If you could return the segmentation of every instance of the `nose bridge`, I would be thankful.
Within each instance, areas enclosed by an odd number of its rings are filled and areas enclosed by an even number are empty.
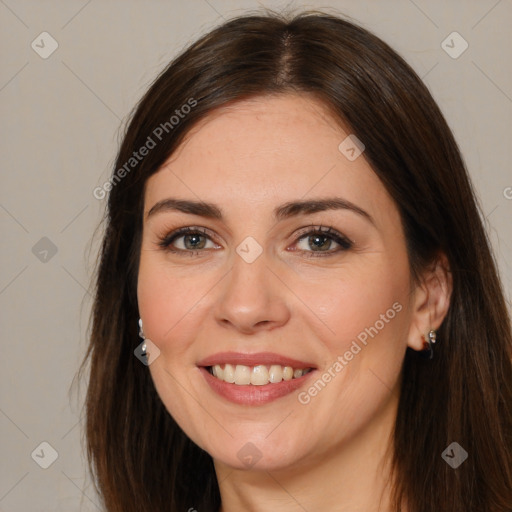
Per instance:
[[[233,263],[224,283],[223,292],[219,298],[216,313],[219,321],[231,324],[241,330],[250,331],[258,325],[280,325],[288,319],[289,313],[286,303],[285,291],[283,286],[270,270],[271,264],[268,257],[268,251],[264,251],[262,246],[255,241],[245,239],[236,249],[236,253],[233,254]]]
[[[248,302],[249,301],[255,305],[269,299],[271,288],[269,284],[271,273],[268,268],[269,263],[265,251],[261,250],[260,254],[255,255],[255,249],[249,246],[248,252],[243,252],[242,249],[247,249],[247,245],[239,244],[233,257],[233,262],[230,273],[227,280],[227,300],[232,296]],[[245,306],[248,307],[250,302]]]
[[[264,290],[263,283],[268,282],[268,275],[269,271],[267,267],[271,262],[268,261],[268,257],[269,251],[252,236],[246,236],[235,248],[232,260],[232,267],[230,279],[230,285],[238,287],[239,286],[243,287],[244,283],[248,286],[255,285],[259,290],[261,296],[261,291]]]

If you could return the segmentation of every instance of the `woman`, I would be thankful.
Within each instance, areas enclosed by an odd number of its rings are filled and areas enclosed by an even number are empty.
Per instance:
[[[434,512],[503,511],[512,509],[512,411],[511,331],[503,294],[467,173],[454,138],[431,95],[410,67],[382,41],[354,24],[326,14],[304,13],[289,20],[276,14],[235,18],[206,35],[179,55],[157,79],[136,108],[124,137],[111,180],[103,188],[109,195],[87,361],[91,363],[87,403],[87,445],[90,464],[108,512],[301,510]]]

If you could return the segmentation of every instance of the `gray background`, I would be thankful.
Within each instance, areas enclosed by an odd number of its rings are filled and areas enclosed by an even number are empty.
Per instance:
[[[2,178],[0,202],[1,243],[0,302],[4,355],[1,359],[0,424],[1,445],[0,510],[4,512],[98,510],[96,497],[86,470],[81,444],[81,400],[86,386],[69,388],[85,350],[87,322],[91,304],[91,271],[100,238],[91,241],[105,203],[92,197],[92,190],[107,180],[114,161],[121,129],[129,112],[154,77],[179,50],[225,18],[264,6],[278,9],[287,6],[334,9],[348,15],[384,39],[402,55],[424,79],[444,113],[460,145],[481,202],[483,215],[496,254],[508,300],[512,289],[512,230],[511,115],[512,105],[511,40],[512,4],[510,0],[418,0],[302,2],[203,0],[182,1],[50,1],[0,0],[1,67],[0,80]],[[470,46],[457,59],[449,55],[440,44],[456,30]],[[31,48],[33,40],[47,52],[50,40],[37,37],[46,30],[58,43],[58,49],[45,60]],[[38,464],[51,462],[51,450],[39,444],[46,440],[59,455],[46,470]],[[448,39],[452,54],[461,49],[462,40]]]

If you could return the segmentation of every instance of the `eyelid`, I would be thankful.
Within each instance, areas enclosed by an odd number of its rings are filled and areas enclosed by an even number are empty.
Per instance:
[[[293,244],[296,244],[302,240],[308,235],[321,234],[339,245],[340,249],[332,251],[315,251],[295,250],[298,252],[306,253],[310,256],[328,256],[337,254],[350,249],[354,246],[354,242],[349,238],[330,226],[326,226],[315,224],[311,224],[293,232],[286,237],[288,238],[295,232]],[[216,235],[207,228],[195,226],[186,226],[169,231],[167,235],[160,237],[158,244],[162,249],[175,254],[179,254],[196,255],[200,253],[207,253],[208,251],[204,249],[196,250],[171,249],[171,244],[177,239],[190,234],[201,234],[214,243],[220,245],[216,240]]]
[[[297,241],[301,239],[306,235],[312,233],[319,233],[323,234],[328,235],[333,238],[339,238],[353,246],[354,241],[334,228],[330,226],[326,226],[315,224],[313,224],[299,229],[298,233],[296,235]]]
[[[207,228],[195,226],[185,226],[183,227],[174,229],[162,237],[159,237],[158,245],[164,249],[166,249],[172,252],[169,248],[170,244],[179,238],[187,235],[188,234],[194,234],[198,233],[206,237],[216,244],[219,244],[216,240],[216,235],[211,231]],[[182,252],[192,253],[195,251],[189,250],[190,251],[179,250],[173,252]]]
[[[299,249],[294,249],[294,251],[303,253],[306,257],[317,258],[335,256],[354,248],[354,242],[350,239],[332,227],[327,227],[315,225],[311,225],[300,229],[297,235],[294,244],[298,243],[304,239],[319,233],[340,246],[336,249],[327,251],[307,251]]]

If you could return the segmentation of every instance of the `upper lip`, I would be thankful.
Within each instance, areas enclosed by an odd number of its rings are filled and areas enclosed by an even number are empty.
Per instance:
[[[209,356],[197,363],[198,366],[207,367],[217,365],[226,364],[251,366],[262,365],[273,365],[289,366],[295,369],[303,369],[316,367],[312,363],[306,362],[269,352],[263,352],[250,354],[246,353],[230,352],[221,352]]]

